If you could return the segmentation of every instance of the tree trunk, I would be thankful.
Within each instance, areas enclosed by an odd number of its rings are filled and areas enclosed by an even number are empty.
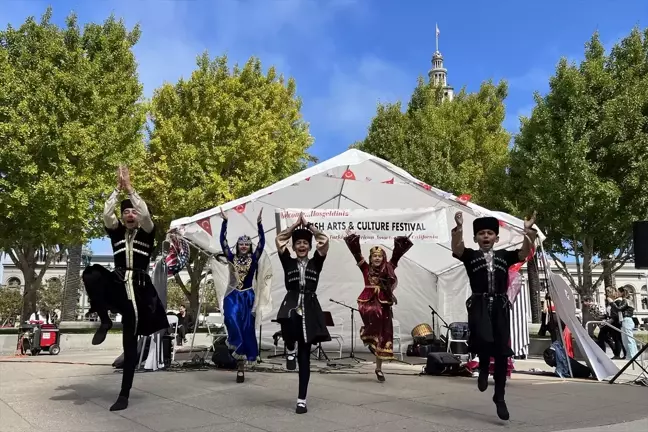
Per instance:
[[[593,266],[593,239],[589,237],[586,237],[582,243],[583,252],[582,271],[582,285],[579,293],[581,298],[581,304],[586,303],[593,302],[594,298],[593,291],[594,289],[592,272]],[[589,312],[589,308],[581,308],[582,314],[582,325],[585,326],[587,322],[592,320],[593,318]]]
[[[540,293],[541,287],[537,263],[535,259],[530,259],[527,263],[528,286],[532,323],[540,323],[541,319],[540,300]]]
[[[81,265],[82,245],[75,245],[69,248],[69,252],[65,278],[61,321],[74,321],[77,317],[77,311],[80,288],[80,279]]]
[[[21,323],[29,320],[31,315],[37,312],[37,295],[40,284],[37,278],[35,278],[33,272],[23,272],[23,276],[25,280],[23,294],[23,303],[21,315]]]
[[[602,260],[604,288],[611,287],[616,287],[615,276],[613,272],[613,263],[612,259],[608,258],[603,260]]]

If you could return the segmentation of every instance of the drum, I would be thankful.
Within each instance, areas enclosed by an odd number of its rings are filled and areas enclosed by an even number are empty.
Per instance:
[[[414,327],[411,333],[412,338],[417,339],[421,338],[423,339],[427,337],[428,336],[433,335],[433,330],[430,325],[426,323],[422,323]]]

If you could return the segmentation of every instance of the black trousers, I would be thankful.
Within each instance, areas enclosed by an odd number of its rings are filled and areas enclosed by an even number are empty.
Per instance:
[[[96,312],[102,323],[110,323],[109,308],[115,308],[122,316],[122,342],[124,353],[123,375],[120,396],[129,397],[138,360],[137,350],[136,319],[133,302],[127,298],[125,289],[122,284],[116,284],[107,276],[112,276],[108,270],[102,269],[92,271],[91,268],[84,270],[82,278],[90,299],[92,313]]]
[[[504,401],[508,360],[508,356],[496,356],[494,359],[494,377],[495,387],[494,391],[495,399],[499,401]],[[480,375],[485,374],[488,376],[490,363],[490,355],[485,353],[479,355],[479,371]]]
[[[299,382],[298,399],[306,399],[308,386],[310,378],[310,356],[312,345],[305,342],[302,317],[292,312],[290,321],[282,323],[282,335],[287,352],[293,352],[297,346],[297,358]]]
[[[138,338],[135,331],[135,313],[131,303],[130,307],[126,306],[123,308],[122,319],[123,330],[122,339],[124,354],[124,359],[122,383],[120,396],[129,397],[133,382],[135,370],[139,359],[137,350],[138,342]]]

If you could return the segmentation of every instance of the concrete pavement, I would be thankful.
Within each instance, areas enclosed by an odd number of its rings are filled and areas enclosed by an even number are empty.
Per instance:
[[[396,431],[476,431],[505,429],[515,431],[570,431],[615,432],[648,430],[647,388],[620,384],[614,385],[576,380],[564,381],[557,378],[514,374],[507,387],[507,398],[512,420],[504,423],[498,419],[491,399],[492,385],[486,393],[477,392],[475,378],[418,376],[421,368],[394,363],[385,368],[387,383],[376,382],[372,364],[362,364],[353,368],[331,369],[313,367],[308,399],[309,412],[303,416],[294,414],[297,386],[297,373],[284,371],[279,362],[262,364],[257,372],[247,372],[245,384],[236,384],[234,372],[211,369],[195,370],[184,369],[138,373],[135,378],[129,409],[118,413],[107,411],[118,395],[121,374],[108,366],[120,352],[63,353],[56,357],[4,358],[0,364],[0,432],[18,432],[42,429],[49,432],[176,431],[207,432],[293,432],[368,432],[380,429]]]

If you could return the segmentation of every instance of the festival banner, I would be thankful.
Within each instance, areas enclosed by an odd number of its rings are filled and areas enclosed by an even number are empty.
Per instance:
[[[277,225],[281,231],[294,224],[298,220],[300,213],[304,213],[306,221],[312,223],[332,240],[341,240],[350,233],[357,234],[360,238],[362,243],[374,244],[391,243],[396,236],[409,236],[412,241],[432,243],[447,243],[450,239],[446,208],[398,209],[384,209],[380,210],[366,209],[291,209],[276,209]]]

